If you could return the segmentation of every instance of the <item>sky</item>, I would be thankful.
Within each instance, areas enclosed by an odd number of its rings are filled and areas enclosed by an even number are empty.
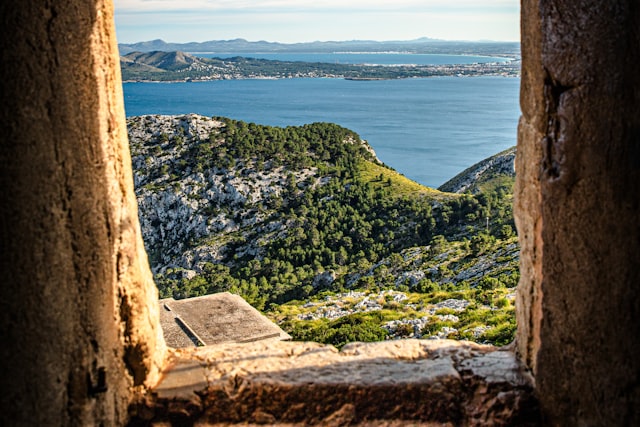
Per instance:
[[[519,0],[114,0],[117,37],[120,43],[132,43],[157,39],[178,43],[243,38],[252,41],[262,40],[285,43],[317,41],[373,40],[381,41],[410,40],[425,37],[447,40],[474,40],[519,41]]]

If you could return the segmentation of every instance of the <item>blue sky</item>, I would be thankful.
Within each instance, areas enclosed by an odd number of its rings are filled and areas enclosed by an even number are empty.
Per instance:
[[[119,43],[130,43],[161,38],[168,42],[185,42],[244,38],[252,41],[263,40],[286,43],[312,41],[347,40],[406,40],[424,37],[452,40],[486,40],[519,41],[519,0],[114,0],[116,29]]]

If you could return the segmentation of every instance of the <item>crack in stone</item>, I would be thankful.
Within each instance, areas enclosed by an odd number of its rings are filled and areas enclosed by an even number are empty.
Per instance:
[[[543,158],[541,163],[542,173],[553,180],[558,179],[562,173],[562,168],[564,161],[564,145],[562,127],[562,119],[559,111],[561,107],[563,99],[567,92],[576,88],[577,86],[563,84],[551,76],[549,70],[545,69],[544,89],[545,109],[547,124],[543,141]]]

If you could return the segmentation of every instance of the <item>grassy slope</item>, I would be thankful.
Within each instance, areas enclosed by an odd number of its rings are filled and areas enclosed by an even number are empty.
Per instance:
[[[363,288],[356,286],[342,295],[328,290],[305,301],[293,301],[275,307],[266,314],[291,334],[295,339],[319,341],[340,346],[353,340],[374,340],[383,335],[387,338],[440,338],[463,339],[504,346],[512,341],[515,331],[515,286],[519,278],[518,263],[517,236],[509,236],[495,241],[479,253],[471,248],[466,239],[449,241],[443,240],[439,245],[426,248],[415,248],[404,251],[402,265],[395,268],[396,273],[413,270],[419,265],[419,271],[437,271],[419,293],[403,285]],[[374,186],[390,188],[396,197],[417,197],[424,196],[436,199],[454,198],[461,195],[444,192],[421,185],[385,166],[369,161],[362,161],[358,166],[360,179]],[[486,194],[513,188],[514,178],[508,175],[495,174],[489,177],[483,176],[477,186],[477,192]],[[469,281],[456,281],[457,273],[473,270],[482,262],[489,264],[486,272]],[[447,300],[469,301],[467,308],[461,311],[438,307],[438,303]],[[363,312],[354,308],[366,298],[374,299],[381,308],[372,312]],[[407,298],[397,301],[388,299],[393,291]],[[502,196],[511,203],[513,197],[511,190]],[[373,273],[374,283],[380,283],[384,279]],[[344,316],[332,318],[330,312],[341,312]],[[388,259],[380,265],[392,264]],[[406,252],[413,252],[413,256],[407,256]],[[322,317],[322,313],[329,313],[328,317]],[[370,331],[379,331],[378,336]]]
[[[371,183],[374,187],[389,187],[393,194],[399,196],[429,196],[434,198],[443,196],[456,197],[457,195],[450,193],[444,193],[438,190],[424,186],[410,179],[390,168],[370,161],[363,161],[358,165],[359,177],[365,182]]]

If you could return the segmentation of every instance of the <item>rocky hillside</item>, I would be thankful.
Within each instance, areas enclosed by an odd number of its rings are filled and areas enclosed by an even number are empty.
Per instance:
[[[186,68],[194,64],[201,64],[198,58],[186,53],[178,51],[166,52],[155,51],[153,52],[134,52],[122,57],[121,61],[129,65],[132,64],[137,64],[148,67],[155,70],[177,70]]]
[[[355,133],[334,124],[318,123],[297,127],[278,128],[192,114],[181,116],[144,116],[127,119],[143,234],[161,296],[179,298],[223,291],[236,292],[277,321],[298,339],[312,339],[341,345],[346,341],[380,339],[397,336],[459,336],[493,343],[508,340],[513,330],[511,295],[517,279],[518,250],[512,224],[510,188],[503,182],[475,195],[445,193],[418,185],[379,162],[370,146]],[[448,299],[466,300],[464,313],[483,311],[483,316],[459,316],[436,304]],[[341,303],[353,299],[353,292],[361,292],[366,303]],[[368,302],[386,301],[378,307]]]
[[[476,194],[482,192],[483,186],[497,179],[515,178],[515,161],[516,147],[512,147],[506,150],[479,162],[465,170],[439,187],[439,190],[446,192],[459,193],[470,192]]]
[[[306,190],[326,186],[334,179],[336,170],[320,170],[310,158],[303,158],[283,140],[275,141],[268,160],[263,152],[258,156],[237,144],[230,147],[228,139],[259,128],[255,125],[223,119],[213,119],[193,114],[184,116],[143,116],[129,119],[129,135],[143,232],[153,268],[156,273],[179,269],[186,278],[200,273],[207,264],[247,257],[264,257],[266,244],[287,231],[294,219],[283,214],[283,210],[292,204],[290,198],[300,197]],[[316,126],[320,134],[323,126],[338,131],[333,137],[342,139],[331,142],[343,146],[317,153],[305,151],[304,155],[326,156],[330,161],[332,152],[350,146],[362,159],[379,164],[371,147],[351,132],[333,125],[321,124]]]
[[[485,185],[499,179],[514,179],[516,175],[515,163],[516,157],[516,147],[512,147],[479,162],[461,172],[440,186],[437,190],[453,193],[470,193],[477,194],[482,192]]]

